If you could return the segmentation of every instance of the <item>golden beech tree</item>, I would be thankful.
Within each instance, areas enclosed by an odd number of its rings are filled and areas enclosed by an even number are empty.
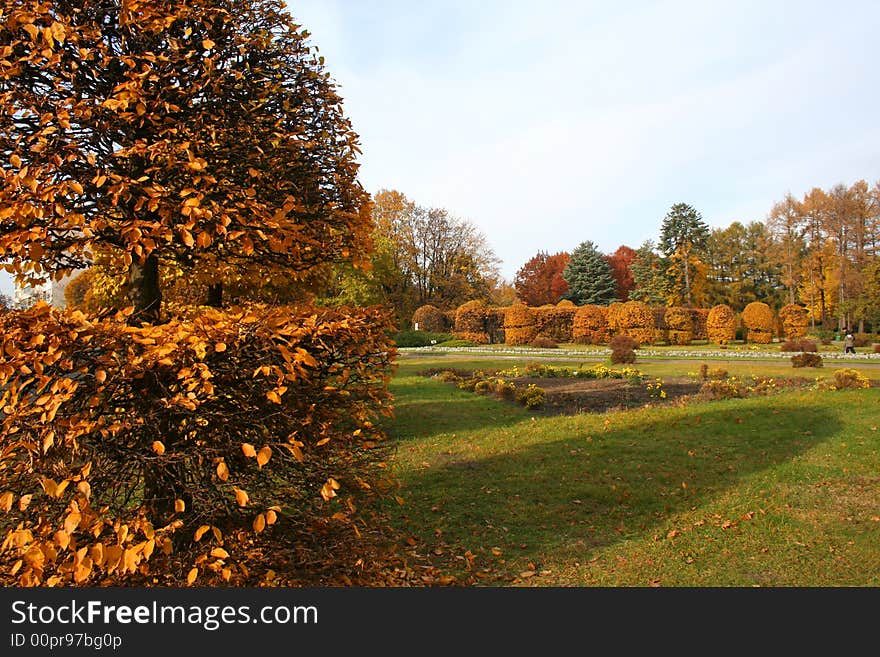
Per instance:
[[[96,246],[118,252],[129,272],[128,294],[139,319],[157,319],[160,305],[159,264],[167,259],[188,268],[201,260],[200,270],[210,284],[223,283],[220,274],[249,269],[255,263],[303,274],[330,261],[364,258],[371,224],[366,194],[356,180],[358,139],[341,110],[341,100],[302,30],[275,0],[202,0],[94,3],[5,0],[0,45],[0,149],[3,165],[0,193],[0,255],[14,274],[59,277],[87,265]]]
[[[320,532],[356,533],[358,498],[382,490],[379,418],[389,412],[387,378],[394,355],[387,316],[380,309],[263,304],[274,282],[307,283],[335,262],[366,263],[371,227],[369,198],[357,181],[357,141],[331,81],[300,28],[277,0],[113,0],[106,2],[3,0],[0,55],[0,262],[21,280],[62,276],[77,268],[97,266],[74,296],[84,307],[111,308],[97,315],[51,309],[45,304],[0,316],[0,583],[22,585],[252,583],[264,580],[279,554],[302,575],[317,558],[323,564],[355,555],[334,539],[318,558]],[[236,289],[239,305],[223,309],[223,286]]]

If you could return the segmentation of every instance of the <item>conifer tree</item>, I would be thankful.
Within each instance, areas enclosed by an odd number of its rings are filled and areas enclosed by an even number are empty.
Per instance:
[[[590,304],[601,305],[607,305],[616,299],[616,282],[611,267],[593,242],[588,240],[580,244],[571,255],[571,259],[563,271],[563,277],[570,288],[565,297],[578,305]]]

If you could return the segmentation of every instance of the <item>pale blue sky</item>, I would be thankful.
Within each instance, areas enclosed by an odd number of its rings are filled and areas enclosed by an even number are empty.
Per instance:
[[[508,279],[535,252],[570,250],[589,238],[604,252],[656,238],[665,212],[676,201],[693,204],[711,226],[764,219],[772,204],[790,191],[798,197],[813,187],[880,179],[880,91],[876,71],[880,55],[880,2],[729,2],[695,1],[631,2],[457,0],[288,0],[292,15],[309,30],[345,100],[344,109],[362,140],[361,181],[370,193],[392,187],[422,205],[441,207],[478,225],[503,263],[502,272]]]

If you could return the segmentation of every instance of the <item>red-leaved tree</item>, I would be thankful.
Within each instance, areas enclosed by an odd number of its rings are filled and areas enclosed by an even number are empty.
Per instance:
[[[540,251],[524,264],[516,274],[514,281],[514,286],[521,301],[530,306],[537,306],[557,303],[568,290],[568,285],[562,276],[563,271],[570,258],[568,253],[562,252],[551,255]]]

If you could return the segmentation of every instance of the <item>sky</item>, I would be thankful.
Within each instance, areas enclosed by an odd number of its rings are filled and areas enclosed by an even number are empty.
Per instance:
[[[538,251],[569,251],[589,239],[604,253],[658,239],[661,221],[671,205],[680,201],[694,206],[712,228],[764,219],[774,203],[790,192],[798,197],[813,188],[880,180],[880,87],[877,83],[877,63],[880,59],[880,2],[693,1],[631,2],[541,0],[289,0],[288,8],[316,45],[344,100],[343,109],[361,138],[360,181],[369,192],[395,188],[420,205],[443,208],[478,227],[501,261],[501,274],[511,281],[519,268]]]

